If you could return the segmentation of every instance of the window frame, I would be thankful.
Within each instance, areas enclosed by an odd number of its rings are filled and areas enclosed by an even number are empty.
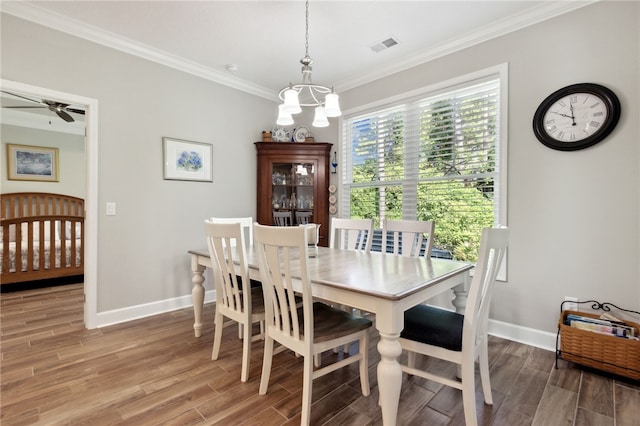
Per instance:
[[[402,104],[409,104],[425,98],[439,95],[489,80],[498,80],[499,84],[498,95],[499,106],[496,123],[496,149],[498,173],[494,185],[494,226],[507,226],[508,202],[508,69],[508,63],[505,63],[490,67],[386,98],[344,111],[339,121],[340,156],[338,173],[339,195],[350,194],[350,189],[353,185],[352,179],[352,159],[347,150],[351,150],[351,142],[346,131],[345,126],[348,120],[370,113],[374,115],[384,110],[390,110]],[[350,217],[350,196],[339,197],[339,217]],[[506,281],[506,259],[502,265],[498,278]],[[399,181],[386,181],[385,185],[392,185]],[[403,206],[403,216],[407,215],[406,210]],[[377,182],[371,186],[380,186]],[[416,219],[408,216],[404,219]],[[416,182],[403,180],[400,182]]]

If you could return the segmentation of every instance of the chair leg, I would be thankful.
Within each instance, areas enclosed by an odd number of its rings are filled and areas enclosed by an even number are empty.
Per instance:
[[[488,351],[487,342],[486,337],[479,349],[479,362],[480,374],[481,380],[485,403],[489,405],[493,405],[491,388],[489,372]]]
[[[477,426],[477,420],[475,394],[474,361],[464,362],[469,360],[464,360],[462,364],[461,371],[463,403],[466,426]]]
[[[212,352],[212,360],[217,360],[219,355],[221,340],[224,324],[223,325],[224,319],[222,313],[216,312],[215,316],[214,325],[215,329],[214,334],[214,342]]]
[[[416,353],[412,351],[408,351],[407,357],[408,355],[407,363],[408,367],[413,368],[415,368],[416,358]]]
[[[245,383],[248,379],[249,373],[249,366],[251,355],[251,346],[252,342],[251,331],[251,325],[245,325],[242,327],[244,336],[243,339],[243,354],[241,376],[241,381]]]
[[[312,393],[313,367],[313,356],[304,356],[304,363],[303,380],[302,399],[301,425],[310,425],[310,420]]]
[[[359,363],[360,378],[362,394],[365,396],[370,396],[370,387],[368,373],[368,355],[369,333],[366,329],[363,335],[359,341],[359,351],[362,357]]]
[[[268,334],[265,338],[265,342],[263,358],[263,364],[261,380],[259,390],[259,395],[265,395],[267,392],[269,382],[272,363],[274,341]]]

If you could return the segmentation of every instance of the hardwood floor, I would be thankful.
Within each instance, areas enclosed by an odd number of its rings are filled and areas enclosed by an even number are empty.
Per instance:
[[[220,360],[211,361],[214,304],[205,305],[203,337],[194,338],[192,309],[187,309],[95,330],[83,329],[82,284],[1,294],[1,424],[6,425],[45,425],[68,424],[115,425],[279,425],[300,424],[302,360],[285,351],[275,357],[268,395],[258,395],[262,353],[261,342],[253,343],[250,378],[247,383],[240,383],[241,347],[235,326],[224,331]],[[481,391],[477,392],[479,423],[485,425],[610,425],[615,426],[640,425],[640,388],[638,384],[582,370],[562,360],[555,370],[553,353],[510,341],[492,337],[490,341],[491,376],[494,406],[483,406]],[[368,398],[360,394],[357,367],[342,369],[313,382],[312,424],[321,425],[381,425],[375,366],[379,358],[374,337],[370,346],[371,360],[370,377],[372,392]],[[404,376],[398,423],[402,425],[464,425],[460,391],[413,377]],[[450,368],[439,362],[423,360],[425,367],[440,370]],[[325,358],[339,355],[327,352]]]

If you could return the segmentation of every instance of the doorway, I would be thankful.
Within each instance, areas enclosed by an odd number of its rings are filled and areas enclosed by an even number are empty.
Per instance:
[[[84,322],[87,329],[97,328],[97,232],[98,208],[98,100],[17,82],[9,80],[1,79],[0,86],[4,90],[29,97],[40,98],[73,105],[82,106],[85,111],[85,174],[86,184],[85,209],[84,276],[84,292],[85,296],[84,315]]]

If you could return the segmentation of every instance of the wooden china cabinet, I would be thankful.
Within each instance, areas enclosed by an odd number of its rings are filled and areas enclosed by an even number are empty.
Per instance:
[[[329,224],[328,199],[330,156],[332,144],[328,143],[297,143],[275,142],[256,142],[258,166],[257,173],[257,222],[264,225],[273,225],[273,211],[279,211],[290,212],[291,225],[297,225],[296,212],[312,212],[310,223],[321,224],[319,245],[328,246]]]

